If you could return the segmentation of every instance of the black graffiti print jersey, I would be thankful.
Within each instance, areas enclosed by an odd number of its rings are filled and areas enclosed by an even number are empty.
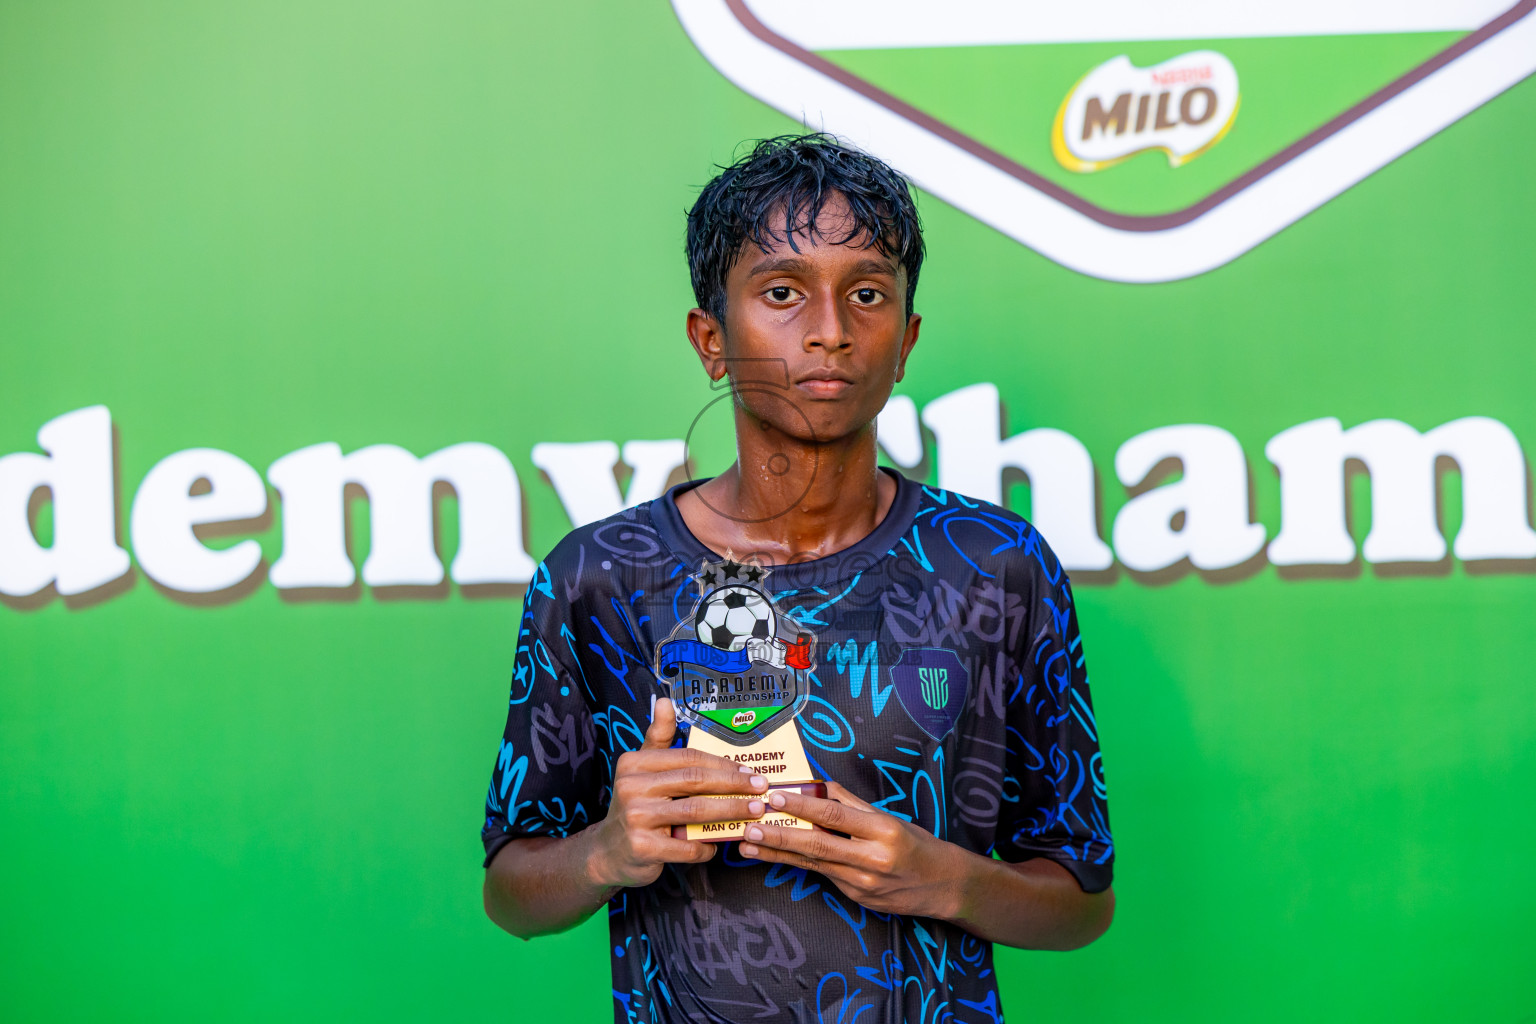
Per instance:
[[[831,557],[760,570],[706,550],[686,528],[673,501],[679,490],[573,532],[541,564],[525,599],[505,730],[492,774],[482,835],[487,861],[515,837],[570,835],[604,818],[617,756],[640,746],[654,695],[669,692],[655,674],[659,644],[720,666],[722,694],[792,670],[805,673],[810,697],[794,721],[815,771],[884,810],[974,852],[1013,861],[1046,856],[1066,867],[1089,893],[1110,886],[1113,857],[1102,766],[1072,590],[1051,550],[1028,522],[1003,508],[898,478],[898,494],[886,518],[865,541]],[[616,1021],[995,1022],[1002,1019],[990,944],[942,921],[877,913],[855,904],[822,875],[747,859],[729,842],[707,865],[669,866],[654,884],[621,891],[608,905]]]

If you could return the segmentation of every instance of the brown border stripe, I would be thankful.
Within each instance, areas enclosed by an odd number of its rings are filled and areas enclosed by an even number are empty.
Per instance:
[[[1128,231],[1160,231],[1186,224],[1278,169],[1431,74],[1495,36],[1536,9],[1536,0],[1521,0],[1505,12],[1380,89],[1321,126],[1192,205],[1170,213],[1154,215],[1130,215],[1114,213],[1088,201],[947,124],[818,55],[799,46],[770,30],[739,0],[726,0],[727,6],[744,28],[766,43],[1071,208],[1107,226]]]

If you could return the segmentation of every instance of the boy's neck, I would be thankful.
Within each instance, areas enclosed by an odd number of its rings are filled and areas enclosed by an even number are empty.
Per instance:
[[[738,423],[738,460],[721,475],[678,496],[678,510],[692,534],[714,552],[738,558],[755,557],[765,564],[783,564],[823,557],[851,547],[869,535],[888,513],[897,492],[896,481],[877,467],[875,423],[852,435],[832,442],[806,443],[754,424]]]

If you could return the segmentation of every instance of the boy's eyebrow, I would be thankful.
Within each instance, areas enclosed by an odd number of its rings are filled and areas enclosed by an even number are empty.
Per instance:
[[[857,274],[884,274],[895,276],[897,268],[896,264],[893,260],[872,258],[868,257],[857,262],[852,269]]]
[[[790,256],[766,257],[748,270],[748,276],[756,276],[760,274],[788,273],[802,273],[809,270],[809,263],[802,258]],[[857,262],[851,269],[853,273],[858,275],[881,274],[895,276],[897,268],[893,260],[866,257]]]
[[[755,276],[761,274],[786,273],[802,272],[808,269],[808,263],[802,258],[787,256],[765,258],[750,268],[748,272],[749,276]]]

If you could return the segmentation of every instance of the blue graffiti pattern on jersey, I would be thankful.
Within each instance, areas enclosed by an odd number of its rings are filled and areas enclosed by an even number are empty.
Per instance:
[[[1028,522],[1003,508],[902,480],[888,516],[864,542],[830,557],[775,568],[765,582],[777,610],[816,634],[810,700],[795,722],[816,773],[839,782],[878,808],[976,853],[1014,861],[1046,856],[1067,868],[1087,892],[1109,887],[1114,853],[1096,725],[1070,581],[1044,541]],[[822,875],[744,858],[732,843],[706,865],[670,865],[652,885],[622,891],[608,904],[615,1021],[633,1022],[783,1020],[820,1024],[868,1024],[890,1020],[997,1024],[1002,1018],[990,943],[942,921],[877,913],[854,903]],[[667,691],[651,672],[657,649],[700,602],[699,565],[718,559],[691,536],[677,512],[674,493],[571,533],[538,568],[526,596],[512,676],[508,718],[491,777],[482,832],[487,863],[505,843],[523,836],[569,836],[604,818],[617,757],[641,745],[653,696]]]

